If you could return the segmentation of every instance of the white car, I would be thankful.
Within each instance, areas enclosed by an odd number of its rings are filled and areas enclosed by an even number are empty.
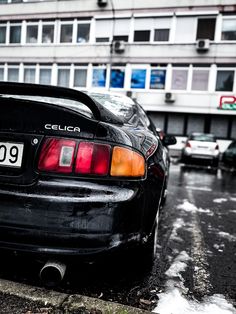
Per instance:
[[[219,159],[219,146],[214,135],[213,134],[199,133],[193,133],[188,137],[182,152],[182,162],[186,163],[187,164],[198,164],[209,165],[213,167],[218,167]]]

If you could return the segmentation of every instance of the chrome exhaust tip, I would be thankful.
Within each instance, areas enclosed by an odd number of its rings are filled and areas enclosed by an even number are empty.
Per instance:
[[[65,274],[66,269],[66,265],[63,263],[56,261],[51,261],[49,260],[41,269],[39,275],[40,278],[42,283],[47,286],[50,287],[58,285],[63,279]]]

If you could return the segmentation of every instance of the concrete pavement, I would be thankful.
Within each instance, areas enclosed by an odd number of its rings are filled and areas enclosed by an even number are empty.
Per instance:
[[[0,279],[0,313],[3,314],[147,314],[151,312],[131,307],[112,302],[102,301],[104,300],[78,295],[71,295],[41,288],[35,287],[6,280]]]

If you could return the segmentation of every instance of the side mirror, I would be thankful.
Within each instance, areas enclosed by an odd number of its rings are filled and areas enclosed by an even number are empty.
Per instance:
[[[174,136],[169,135],[165,135],[162,140],[163,145],[166,146],[173,145],[177,143],[176,137]]]

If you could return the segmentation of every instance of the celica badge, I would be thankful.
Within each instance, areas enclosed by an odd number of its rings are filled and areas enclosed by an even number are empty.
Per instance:
[[[55,131],[59,131],[74,132],[78,132],[79,134],[80,130],[80,127],[71,126],[52,124],[45,124],[44,128],[47,130]]]

